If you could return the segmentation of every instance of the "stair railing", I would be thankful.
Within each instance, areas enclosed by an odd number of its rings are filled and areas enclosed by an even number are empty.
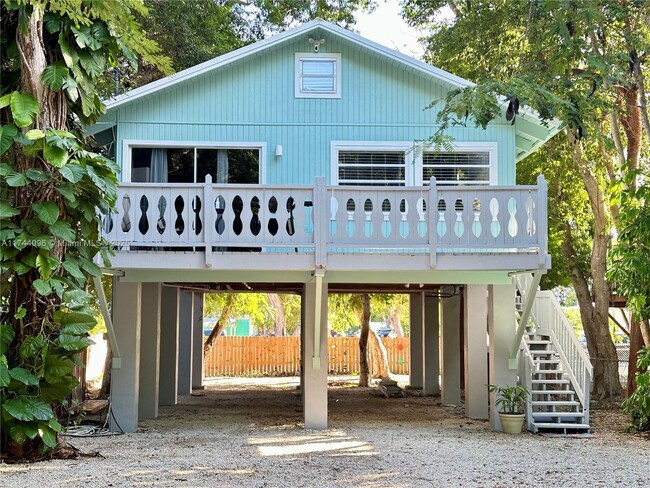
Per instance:
[[[550,291],[538,292],[537,299],[540,305],[538,313],[539,324],[543,324],[541,330],[545,333],[547,331],[571,381],[573,388],[582,404],[585,417],[585,423],[588,423],[589,401],[589,393],[590,385],[593,374],[593,368],[589,359],[554,294]]]
[[[549,336],[569,378],[576,394],[583,407],[585,424],[589,422],[589,399],[590,385],[593,374],[593,368],[587,355],[575,334],[571,325],[552,291],[537,291],[534,304],[530,316],[530,320],[533,324],[537,333]],[[527,344],[522,339],[522,347],[527,367],[520,369],[520,377],[525,381],[530,381],[530,375],[534,370],[533,358],[530,354]],[[530,274],[522,274],[515,277],[515,284],[524,302],[533,276]],[[532,396],[526,406],[532,410]]]

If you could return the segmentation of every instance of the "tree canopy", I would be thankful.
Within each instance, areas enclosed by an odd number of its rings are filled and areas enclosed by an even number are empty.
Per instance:
[[[406,0],[404,4],[404,13],[409,22],[431,32],[426,39],[428,61],[477,83],[474,87],[452,91],[440,107],[438,133],[455,124],[473,124],[484,127],[503,111],[510,111],[512,123],[516,125],[519,106],[533,107],[544,120],[558,119],[564,127],[563,134],[536,155],[525,160],[520,175],[532,176],[541,170],[549,176],[551,238],[556,239],[555,249],[562,249],[563,263],[576,291],[595,374],[594,397],[599,398],[615,396],[621,392],[616,365],[616,355],[607,326],[610,288],[606,275],[608,252],[612,245],[621,210],[619,200],[611,199],[611,184],[622,181],[622,176],[648,163],[641,158],[643,146],[647,158],[648,119],[644,85],[650,41],[649,3],[612,0],[564,2],[512,2],[504,0],[487,3],[476,1]],[[442,19],[439,14],[442,7],[448,7],[454,14],[453,19]]]
[[[92,297],[85,289],[88,278],[102,276],[95,258],[103,248],[97,211],[108,212],[116,198],[118,169],[114,162],[95,152],[80,136],[79,123],[91,123],[104,112],[104,107],[97,93],[96,82],[105,69],[122,57],[135,65],[138,56],[145,62],[156,63],[163,72],[170,72],[169,60],[162,56],[157,45],[142,34],[132,12],[146,12],[138,0],[105,0],[101,2],[78,0],[6,0],[1,4],[2,40],[0,58],[2,81],[0,141],[0,264],[2,275],[0,322],[0,451],[15,459],[34,459],[52,452],[57,446],[61,425],[58,421],[68,396],[77,384],[73,369],[79,362],[79,353],[92,342],[85,335],[97,323],[90,305]]]

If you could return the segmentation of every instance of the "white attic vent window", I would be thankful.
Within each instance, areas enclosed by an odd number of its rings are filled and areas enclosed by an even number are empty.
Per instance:
[[[341,98],[340,88],[341,84],[340,69],[340,54],[297,53],[295,65],[295,94],[296,98]]]

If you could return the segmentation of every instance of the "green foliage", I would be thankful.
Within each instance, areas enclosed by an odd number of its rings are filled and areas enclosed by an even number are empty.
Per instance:
[[[520,385],[505,386],[497,385],[487,385],[489,393],[496,393],[496,405],[501,413],[510,414],[520,414],[524,412],[524,406],[529,394],[528,388]]]
[[[637,366],[641,371],[635,377],[637,387],[633,394],[623,402],[623,408],[631,417],[631,428],[639,432],[650,431],[650,347],[647,347],[638,352]]]
[[[620,208],[618,219],[618,235],[613,250],[610,254],[610,264],[608,272],[609,279],[616,283],[616,290],[618,294],[627,297],[627,307],[641,320],[648,320],[650,316],[650,188],[650,173],[628,172],[628,178],[638,181],[638,185],[625,186],[622,182],[617,182],[613,188],[614,197]]]
[[[79,364],[79,353],[92,343],[86,335],[97,323],[90,305],[93,297],[84,290],[89,275],[100,276],[102,270],[93,262],[99,252],[106,259],[105,243],[101,239],[99,213],[107,213],[116,199],[118,169],[114,162],[92,150],[80,137],[79,123],[93,123],[105,110],[95,88],[98,77],[122,55],[136,65],[136,54],[146,63],[157,63],[162,72],[170,72],[169,60],[161,56],[157,45],[145,38],[134,17],[135,13],[145,14],[141,0],[62,0],[47,2],[36,0],[2,1],[0,14],[2,74],[0,105],[0,264],[3,279],[0,283],[0,450],[4,451],[13,444],[11,451],[31,457],[57,446],[57,433],[63,430],[56,417],[77,383],[72,369]],[[40,55],[47,65],[44,70],[36,72],[34,58]],[[27,35],[34,47],[19,52]]]

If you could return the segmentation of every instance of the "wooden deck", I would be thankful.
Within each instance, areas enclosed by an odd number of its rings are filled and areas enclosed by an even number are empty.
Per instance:
[[[316,269],[373,271],[400,270],[501,270],[546,269],[551,266],[547,246],[546,184],[541,177],[535,186],[437,186],[434,179],[427,187],[377,187],[327,186],[320,177],[313,187],[250,185],[187,184],[127,183],[120,185],[116,211],[103,219],[104,236],[114,247],[113,269],[312,270]]]

